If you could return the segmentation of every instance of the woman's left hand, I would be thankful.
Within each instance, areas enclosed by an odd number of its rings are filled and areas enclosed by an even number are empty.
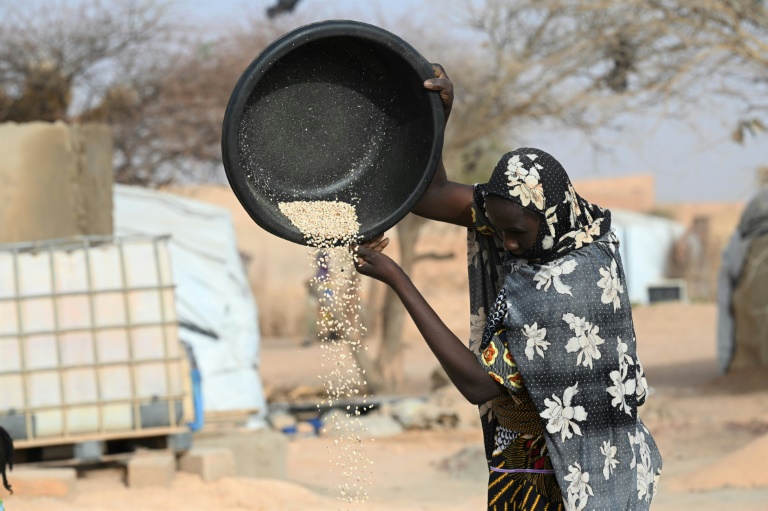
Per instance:
[[[454,97],[454,88],[453,83],[448,76],[441,64],[432,63],[434,78],[429,79],[424,82],[424,87],[430,90],[439,92],[444,112],[444,122],[447,124],[452,108]]]
[[[360,274],[365,275],[390,285],[399,273],[403,273],[399,265],[386,255],[382,253],[389,243],[389,238],[384,238],[382,234],[369,242],[352,247],[355,257],[355,265],[357,270]]]

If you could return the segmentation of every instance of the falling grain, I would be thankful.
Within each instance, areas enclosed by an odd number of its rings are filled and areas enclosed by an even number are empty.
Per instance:
[[[339,201],[297,201],[279,203],[279,209],[305,237],[310,249],[308,258],[315,276],[312,283],[321,297],[318,323],[323,355],[321,365],[330,369],[324,379],[326,397],[322,404],[332,406],[354,399],[357,403],[363,394],[362,404],[348,404],[343,411],[343,417],[333,413],[331,423],[325,427],[341,438],[334,442],[335,466],[339,471],[343,482],[338,484],[339,500],[349,504],[360,504],[368,500],[367,488],[372,461],[365,456],[360,432],[365,431],[359,418],[366,410],[365,380],[355,355],[360,351],[365,330],[360,321],[360,280],[355,270],[353,254],[349,246],[358,242],[360,226],[354,205]]]

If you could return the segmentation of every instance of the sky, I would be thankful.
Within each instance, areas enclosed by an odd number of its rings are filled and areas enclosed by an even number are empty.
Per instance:
[[[635,118],[619,133],[608,133],[600,140],[608,151],[595,151],[584,136],[577,132],[530,130],[518,135],[517,145],[538,147],[554,155],[574,179],[604,177],[650,172],[656,176],[657,201],[662,202],[695,201],[734,201],[747,200],[755,190],[755,171],[760,165],[768,166],[768,134],[755,138],[748,138],[742,146],[730,140],[733,118],[729,116],[727,106],[713,104],[695,117],[682,122],[660,117]],[[446,40],[451,40],[451,32],[457,29],[444,21],[445,13],[440,11],[441,6],[460,7],[462,2],[444,2],[396,0],[302,0],[296,12],[319,20],[340,17],[375,23],[380,19],[394,26],[404,17],[438,21],[433,24],[437,31],[446,30]],[[191,16],[210,22],[227,24],[235,17],[246,12],[261,15],[273,0],[244,1],[240,0],[187,0],[184,4]],[[461,108],[460,98],[453,108]]]
[[[726,105],[713,103],[685,122],[659,117],[633,118],[622,131],[604,134],[599,141],[608,151],[595,151],[584,136],[578,132],[552,131],[543,128],[529,129],[510,140],[509,151],[519,146],[533,146],[549,152],[559,160],[574,179],[616,176],[650,172],[656,176],[657,201],[662,202],[699,201],[747,201],[755,190],[755,170],[761,166],[768,166],[768,134],[755,138],[748,138],[742,146],[729,140],[734,118]],[[411,18],[425,22],[437,32],[444,32],[447,45],[464,36],[450,20],[463,5],[462,1],[412,0],[301,0],[295,12],[304,19],[316,20],[346,18],[397,28],[399,20]],[[264,17],[265,10],[277,0],[170,0],[175,15],[196,26],[207,27],[214,33],[223,32],[253,16]],[[38,3],[54,3],[61,0],[29,0]],[[458,94],[454,109],[462,108]]]

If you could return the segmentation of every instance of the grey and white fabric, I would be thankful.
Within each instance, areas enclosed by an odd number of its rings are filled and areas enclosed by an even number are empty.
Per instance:
[[[744,211],[737,227],[723,252],[718,277],[718,291],[717,354],[718,362],[721,372],[726,373],[731,365],[735,350],[735,327],[732,307],[733,293],[740,281],[749,250],[754,240],[759,237],[768,235],[768,188],[763,188],[750,201]]]
[[[476,185],[473,207],[475,227],[468,232],[468,256],[472,337],[469,344],[491,376],[504,385],[512,396],[528,393],[541,419],[548,453],[567,509],[648,510],[657,488],[663,461],[651,434],[636,413],[647,397],[647,383],[637,354],[633,321],[617,239],[610,230],[610,213],[582,199],[576,193],[564,169],[549,153],[527,147],[507,154],[499,163],[488,185]],[[503,251],[502,242],[485,216],[484,205],[488,193],[499,195],[540,214],[542,221],[535,247],[521,259]],[[498,422],[492,402],[479,406],[490,464],[497,437]]]

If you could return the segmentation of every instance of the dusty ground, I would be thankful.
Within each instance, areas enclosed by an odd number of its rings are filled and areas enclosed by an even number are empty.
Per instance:
[[[654,391],[641,411],[661,450],[666,464],[654,511],[719,510],[768,511],[768,374],[752,373],[721,377],[716,368],[714,342],[716,319],[713,304],[671,304],[634,308],[639,353]],[[6,498],[7,511],[97,511],[118,510],[165,511],[174,510],[263,511],[360,509],[365,510],[438,510],[451,511],[485,509],[485,475],[471,468],[451,472],[440,469],[440,462],[481,441],[480,430],[447,431],[415,432],[364,442],[364,452],[373,462],[368,489],[370,500],[366,505],[346,506],[335,499],[341,475],[332,465],[332,441],[325,438],[294,438],[289,445],[288,481],[231,478],[207,485],[189,474],[178,474],[172,489],[130,490],[124,487],[117,472],[103,471],[78,481],[79,495],[74,501],[34,500],[17,497]],[[266,386],[317,385],[319,347],[302,347],[297,329],[303,322],[303,281],[307,277],[306,250],[260,232],[234,201],[227,189],[185,191],[189,195],[228,207],[232,212],[242,249],[255,257],[249,271],[261,311],[264,330],[272,335],[263,340],[261,374]],[[453,260],[420,264],[413,279],[449,326],[462,338],[468,338],[468,306],[465,288],[464,245],[462,230],[430,228],[422,243],[432,251],[457,253]],[[429,390],[429,377],[436,363],[411,323],[406,323],[404,335],[406,343],[405,379],[408,393],[421,395]],[[382,292],[366,286],[366,292]]]
[[[640,355],[647,369],[648,379],[654,390],[642,412],[665,458],[665,470],[653,510],[768,510],[768,375],[756,373],[719,377],[714,360],[715,307],[708,304],[683,305],[675,304],[635,308]],[[172,489],[132,490],[124,488],[117,473],[103,472],[79,481],[79,495],[74,501],[34,500],[13,497],[5,500],[8,511],[187,510],[256,511],[313,509],[320,511],[340,509],[381,510],[458,510],[483,509],[485,498],[483,474],[470,469],[448,472],[439,468],[440,462],[467,447],[477,446],[482,439],[479,430],[456,430],[448,431],[414,432],[364,442],[364,452],[373,461],[368,504],[347,507],[335,500],[339,475],[332,465],[332,441],[324,438],[296,438],[289,443],[288,481],[229,479],[204,485],[196,476],[178,474]],[[275,338],[264,340],[263,377],[268,384],[316,384],[318,347],[302,348],[297,338]],[[428,377],[434,363],[418,338],[407,331],[409,342],[408,375],[414,392],[428,388]],[[285,355],[291,354],[291,372],[285,372]]]

